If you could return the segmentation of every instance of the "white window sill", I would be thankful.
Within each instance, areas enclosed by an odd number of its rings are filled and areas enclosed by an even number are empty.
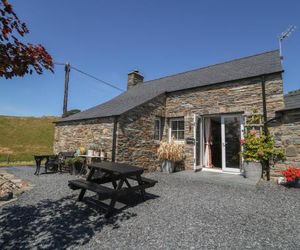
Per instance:
[[[184,144],[185,142],[185,140],[174,140],[175,143],[180,144]]]

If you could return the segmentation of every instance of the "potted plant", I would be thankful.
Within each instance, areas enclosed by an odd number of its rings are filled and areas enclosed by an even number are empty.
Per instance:
[[[95,144],[94,155],[95,156],[99,157],[100,155],[101,159],[104,158],[104,156],[103,143],[101,142],[97,144]]]
[[[102,149],[100,153],[100,155],[101,161],[105,161],[107,158],[107,153]]]
[[[263,175],[263,170],[265,170],[268,163],[272,163],[273,167],[278,161],[284,160],[285,158],[283,150],[275,147],[275,139],[269,134],[265,136],[263,132],[259,135],[255,129],[251,129],[245,136],[241,141],[243,148],[243,152],[241,153],[244,159],[244,178],[254,178],[259,180]]]
[[[67,158],[65,161],[65,166],[66,166],[69,173],[72,174],[74,173],[74,169],[73,165],[74,161],[73,158]]]
[[[158,156],[159,160],[162,160],[161,171],[164,172],[171,173],[175,171],[175,163],[180,161],[184,159],[184,145],[176,143],[172,140],[171,142],[162,141],[158,149]]]
[[[86,151],[85,147],[81,146],[80,145],[79,150],[80,155],[83,155],[87,152]]]
[[[69,158],[66,160],[66,164],[69,168],[69,170],[70,174],[74,174],[75,175],[79,173],[80,173],[81,170],[83,165],[84,161],[81,157],[75,157],[73,158]]]
[[[88,145],[87,155],[90,156],[94,156],[94,151],[97,150],[97,145],[93,143],[92,143]]]
[[[299,187],[300,185],[300,168],[296,168],[291,166],[287,166],[289,167],[281,173],[284,175],[286,181],[286,185],[290,187]]]
[[[105,153],[106,155],[104,148],[104,143],[102,142],[98,145],[100,145],[100,153],[101,161],[104,161],[105,159]]]
[[[100,156],[100,152],[102,149],[100,144],[95,144],[94,151],[93,152],[93,156],[95,156],[99,157]]]

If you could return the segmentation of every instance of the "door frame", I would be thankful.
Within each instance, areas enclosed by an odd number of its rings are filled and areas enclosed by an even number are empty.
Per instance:
[[[203,167],[203,157],[204,152],[203,148],[204,144],[203,131],[203,124],[204,118],[202,115],[194,114],[193,120],[194,126],[194,141],[195,139],[194,148],[194,156],[193,154],[194,160],[194,171],[197,171],[202,169]],[[200,157],[199,158],[199,163],[197,166],[197,157]],[[197,151],[197,144],[199,143],[199,149]],[[197,128],[198,126],[198,121],[199,123],[199,128]],[[199,156],[197,156],[197,152],[198,151]],[[199,129],[199,131],[196,130]],[[196,134],[199,133],[199,135]],[[198,139],[199,141],[196,140]]]
[[[221,115],[221,136],[222,154],[222,171],[225,172],[241,172],[242,161],[242,157],[240,157],[240,167],[238,168],[232,168],[226,167],[226,144],[225,137],[226,139],[225,132],[225,118],[231,117],[235,117],[239,118],[240,122],[240,139],[243,139],[244,130],[243,117],[242,115],[234,115],[230,114],[228,115]],[[241,150],[242,152],[242,148],[241,146]]]
[[[243,139],[244,137],[244,118],[243,113],[231,113],[229,114],[214,114],[202,115],[194,114],[194,136],[195,140],[194,151],[194,170],[196,171],[202,168],[206,170],[206,171],[221,172],[236,173],[240,173],[243,162],[243,157],[240,158],[240,168],[227,168],[226,166],[226,162],[225,127],[225,122],[224,124],[225,117],[239,117],[240,119],[240,127],[241,133],[240,138]],[[213,117],[214,116],[219,116],[221,119],[221,135],[222,157],[222,169],[208,168],[204,166],[204,130],[203,132],[205,118]],[[198,133],[200,133],[199,137],[200,141],[200,145],[198,154],[200,158],[199,165],[196,164],[197,160],[197,125],[198,121],[200,123],[199,125],[199,129]],[[243,151],[243,147],[241,145],[241,151]]]

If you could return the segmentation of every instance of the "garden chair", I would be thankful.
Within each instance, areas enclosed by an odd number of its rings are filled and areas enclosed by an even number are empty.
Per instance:
[[[52,155],[50,156],[49,156],[45,164],[45,173],[47,173],[49,171],[53,172],[57,172],[59,167],[59,160],[57,155]]]
[[[73,169],[71,168],[73,167],[68,164],[67,163],[67,159],[74,158],[75,152],[76,151],[68,151],[64,152],[60,152],[58,155],[59,163],[59,167],[61,174],[63,171],[63,170],[67,172],[72,173]]]

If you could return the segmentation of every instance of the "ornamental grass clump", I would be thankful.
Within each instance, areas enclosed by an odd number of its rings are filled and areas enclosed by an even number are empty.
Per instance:
[[[245,161],[248,162],[254,161],[259,162],[264,166],[267,161],[271,161],[272,165],[275,165],[277,162],[282,161],[285,159],[284,151],[280,148],[276,148],[275,145],[275,141],[272,135],[268,134],[269,135],[265,135],[263,132],[260,136],[256,130],[252,129],[245,135],[244,139],[240,140],[243,147],[243,152],[241,153]]]
[[[167,160],[171,161],[176,162],[180,161],[184,159],[184,145],[176,143],[173,141],[169,142],[163,141],[160,144],[160,145],[157,152],[158,152],[158,158],[161,160]]]

